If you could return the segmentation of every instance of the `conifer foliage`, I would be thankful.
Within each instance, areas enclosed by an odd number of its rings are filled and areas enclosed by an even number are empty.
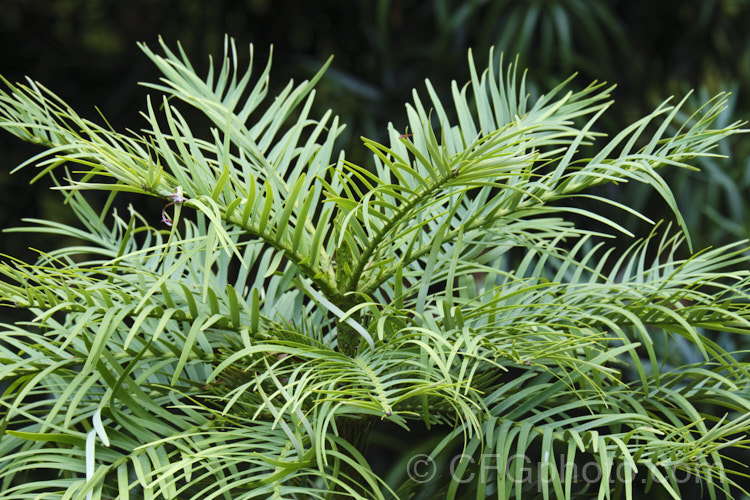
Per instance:
[[[750,410],[748,365],[715,341],[716,334],[750,334],[750,278],[746,243],[694,250],[661,169],[693,169],[697,158],[713,155],[718,141],[742,131],[741,124],[712,128],[726,101],[718,95],[685,120],[683,104],[666,102],[612,138],[597,132],[597,121],[611,107],[610,87],[598,82],[573,92],[568,81],[532,99],[515,67],[496,62],[480,73],[469,55],[470,83],[452,86],[452,103],[441,102],[430,82],[406,106],[407,129],[389,126],[386,144],[361,139],[374,156],[372,165],[351,164],[335,146],[343,126],[331,111],[314,116],[314,85],[324,72],[269,97],[270,62],[258,73],[240,68],[235,43],[227,39],[223,60],[199,76],[182,50],[141,48],[163,74],[145,107],[143,130],[118,132],[104,121],[84,119],[41,83],[6,84],[0,94],[0,127],[43,150],[17,169],[52,176],[80,223],[74,227],[47,220],[26,220],[28,234],[51,233],[72,244],[39,252],[35,263],[5,256],[0,264],[0,305],[27,311],[29,319],[0,327],[0,488],[5,498],[409,498],[415,493],[448,498],[615,497],[633,498],[644,483],[679,498],[682,476],[698,482],[711,499],[734,490],[737,465],[726,456],[746,447]],[[673,211],[675,223],[661,223],[603,196],[598,186],[630,182],[649,184]],[[374,466],[368,447],[373,436],[399,427],[424,439],[383,471]],[[653,233],[640,238],[596,208],[606,205],[653,224]],[[601,474],[594,483],[581,481],[552,461],[561,456],[567,464],[595,463]],[[440,471],[428,478],[407,469],[418,454]],[[136,210],[137,201],[148,195],[163,200],[162,214]],[[92,189],[110,194],[101,208],[87,196]],[[522,456],[542,466],[525,476]],[[679,352],[697,352],[700,363],[683,362]],[[198,112],[211,122],[210,130],[191,122]],[[136,201],[125,210],[117,203],[122,196]],[[481,464],[490,455],[495,467]]]

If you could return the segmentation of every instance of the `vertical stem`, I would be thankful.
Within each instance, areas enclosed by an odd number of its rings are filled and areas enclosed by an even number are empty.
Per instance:
[[[340,352],[351,358],[356,357],[361,335],[347,323],[342,321],[338,321],[337,326],[338,346]],[[345,311],[354,305],[353,303],[342,304],[341,309]],[[357,322],[359,318],[352,318]]]
[[[370,430],[374,422],[373,416],[363,414],[360,418],[346,416],[336,417],[336,426],[340,437],[344,439],[354,447],[364,456],[367,452]],[[339,351],[351,358],[356,356],[361,339],[360,334],[344,321],[337,321],[337,327],[338,343]],[[353,489],[358,490],[356,485],[363,483],[361,476],[352,465],[343,462],[340,472],[342,476],[350,478],[354,484],[349,484]],[[338,306],[345,312],[356,305],[357,299],[346,298]],[[346,494],[337,491],[334,498],[349,498]],[[368,491],[358,491],[364,498],[368,496]],[[353,318],[358,323],[360,319],[359,314],[355,314]]]
[[[338,417],[336,420],[336,424],[340,437],[344,439],[357,449],[363,456],[366,454],[369,443],[369,434],[375,420],[373,416],[365,415],[360,418]],[[342,463],[340,473],[344,481],[351,477],[352,483],[348,484],[363,497],[367,498],[372,493],[357,487],[366,483],[354,467],[347,463]],[[337,490],[334,498],[339,499],[350,498],[350,496]]]

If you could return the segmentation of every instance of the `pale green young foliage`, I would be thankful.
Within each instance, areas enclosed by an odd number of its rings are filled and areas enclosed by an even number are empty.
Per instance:
[[[81,243],[41,253],[34,264],[6,257],[0,268],[0,302],[30,311],[30,321],[4,325],[0,337],[0,379],[6,383],[1,399],[0,486],[6,498],[324,498],[332,495],[389,499],[428,487],[406,478],[406,456],[389,471],[374,471],[365,457],[368,433],[374,422],[443,433],[427,452],[436,459],[458,447],[465,459],[429,486],[449,498],[528,498],[528,488],[544,497],[571,498],[585,486],[552,466],[525,482],[502,467],[510,457],[536,454],[543,465],[562,452],[567,462],[595,461],[603,474],[585,495],[633,498],[635,477],[658,483],[679,499],[674,470],[693,473],[712,499],[735,484],[725,450],[746,447],[750,407],[747,366],[711,339],[711,332],[750,333],[750,276],[745,243],[685,254],[683,222],[659,168],[690,168],[740,125],[711,128],[726,102],[719,95],[682,123],[674,123],[684,102],[664,104],[611,139],[596,132],[596,121],[612,104],[607,86],[596,83],[574,93],[567,82],[532,100],[513,66],[493,66],[480,74],[469,57],[471,82],[453,86],[449,108],[430,84],[407,105],[408,131],[388,127],[389,144],[362,139],[374,154],[372,166],[354,165],[334,150],[342,126],[330,112],[313,119],[314,81],[288,85],[268,99],[270,62],[257,77],[239,69],[235,44],[228,40],[222,64],[199,78],[185,55],[162,44],[163,56],[141,47],[164,75],[144,111],[145,129],[124,134],[79,116],[40,83],[7,84],[0,96],[0,127],[45,149],[26,163],[54,176],[81,226],[32,219],[23,231],[73,237]],[[595,202],[649,221],[648,217],[589,190],[604,183],[649,183],[673,210],[680,232],[655,222],[652,235],[638,240],[613,218],[590,208]],[[164,199],[164,214],[113,210],[118,191]],[[679,337],[700,355],[703,363],[665,369],[662,344],[673,345]],[[207,137],[197,137],[184,112],[189,105],[213,124]],[[112,192],[103,209],[94,209],[83,195],[87,189]],[[498,466],[478,480],[476,458],[490,453]],[[626,252],[615,246],[622,239],[633,240]]]

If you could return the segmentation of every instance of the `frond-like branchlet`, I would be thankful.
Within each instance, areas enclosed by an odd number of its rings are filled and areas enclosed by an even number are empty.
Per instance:
[[[711,156],[717,142],[740,131],[738,123],[713,128],[725,102],[721,95],[687,118],[681,114],[685,101],[665,103],[612,138],[597,132],[597,120],[611,108],[610,89],[599,83],[571,91],[571,79],[533,100],[513,65],[478,72],[470,58],[470,83],[452,86],[452,106],[446,106],[428,81],[426,99],[415,92],[406,109],[408,131],[389,126],[387,145],[363,138],[374,159],[373,168],[348,162],[333,147],[342,126],[330,112],[313,119],[313,87],[323,72],[268,99],[270,63],[255,77],[240,67],[234,42],[227,39],[223,61],[199,77],[181,48],[175,53],[162,42],[163,56],[141,47],[163,74],[146,106],[143,131],[121,133],[80,116],[40,83],[10,84],[0,94],[0,128],[46,149],[27,162],[54,176],[80,226],[28,219],[28,234],[49,233],[74,244],[39,253],[35,263],[4,257],[0,267],[0,304],[29,312],[25,321],[0,326],[0,489],[6,499],[51,496],[63,498],[405,498],[420,485],[404,468],[422,450],[446,469],[434,479],[434,492],[447,498],[600,496],[634,498],[634,484],[658,485],[674,498],[680,498],[680,473],[699,480],[711,498],[738,487],[730,454],[748,447],[749,366],[717,340],[716,334],[750,334],[750,277],[746,242],[693,252],[671,188],[659,174],[661,168],[694,168],[696,158]],[[657,191],[675,215],[677,231],[590,189],[608,183],[643,182]],[[371,431],[392,432],[398,425],[403,431],[430,430],[430,437],[401,454],[391,470],[379,470],[367,455]],[[633,238],[629,230],[596,203],[655,224],[651,235],[622,245],[612,237]],[[114,203],[123,192],[162,198],[162,214],[144,213]],[[94,208],[83,195],[93,188],[111,193],[103,208]],[[201,137],[184,108],[193,107],[211,126]],[[590,485],[575,467],[593,465],[600,474]]]

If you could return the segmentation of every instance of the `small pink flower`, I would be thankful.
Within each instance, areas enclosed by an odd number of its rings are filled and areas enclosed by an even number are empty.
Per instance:
[[[164,196],[172,200],[162,209],[162,222],[168,226],[172,226],[173,222],[171,218],[166,214],[166,209],[171,206],[177,204],[181,204],[189,199],[183,195],[182,186],[177,186],[174,193],[170,193]]]
[[[183,197],[183,193],[182,188],[181,186],[177,186],[175,193],[170,193],[167,197],[172,199],[173,201],[171,202],[179,204],[187,201],[187,197]]]

